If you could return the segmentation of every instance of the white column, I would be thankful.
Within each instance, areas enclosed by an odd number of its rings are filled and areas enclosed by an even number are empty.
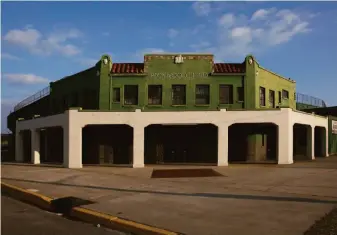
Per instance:
[[[278,128],[278,164],[292,164],[293,162],[293,124],[290,119],[290,115],[289,115],[282,118],[283,120],[279,123]]]
[[[228,125],[224,124],[219,124],[218,127],[218,158],[217,165],[220,166],[228,166]]]
[[[75,122],[70,122],[69,124],[64,126],[63,129],[63,137],[64,135],[63,144],[64,151],[63,158],[63,163],[64,167],[69,168],[82,168],[82,128],[74,123]]]
[[[145,127],[141,125],[134,125],[133,128],[133,168],[140,168],[144,167],[144,133]]]
[[[310,159],[314,160],[315,158],[315,126],[307,126],[307,155],[308,159]]]
[[[37,129],[31,129],[31,160],[33,164],[40,164],[40,131]]]
[[[15,136],[15,161],[18,162],[22,162],[24,161],[23,154],[23,135],[21,131],[16,131]]]

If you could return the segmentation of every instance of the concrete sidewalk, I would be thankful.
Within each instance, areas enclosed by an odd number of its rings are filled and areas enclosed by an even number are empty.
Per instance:
[[[41,193],[51,197],[75,196],[97,202],[85,207],[153,226],[192,235],[216,235],[277,234],[281,235],[296,234],[301,234],[306,230],[318,219],[333,208],[337,203],[337,156],[310,162],[305,162],[287,166],[278,166],[242,165],[230,167],[212,167],[225,176],[221,177],[150,179],[152,168],[135,169],[112,167],[87,167],[77,170],[61,168],[22,166],[2,165],[2,181],[11,184],[27,189],[37,190]]]

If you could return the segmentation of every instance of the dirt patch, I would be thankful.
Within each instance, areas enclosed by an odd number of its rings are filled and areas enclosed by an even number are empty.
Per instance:
[[[309,228],[304,234],[305,235],[337,235],[337,207],[336,207],[327,214],[324,216]]]
[[[201,168],[203,169],[154,169],[152,172],[151,178],[173,178],[192,177],[215,177],[224,176],[218,172],[213,170],[214,169]]]

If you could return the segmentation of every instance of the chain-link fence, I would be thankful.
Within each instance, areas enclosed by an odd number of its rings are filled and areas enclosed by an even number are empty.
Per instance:
[[[19,103],[14,107],[14,111],[18,111],[17,110],[22,108],[42,98],[50,94],[50,88],[49,86],[43,89],[31,96],[27,98]]]
[[[297,93],[295,94],[296,98],[296,102],[299,103],[320,107],[326,107],[326,103],[322,100],[311,96],[299,93]]]

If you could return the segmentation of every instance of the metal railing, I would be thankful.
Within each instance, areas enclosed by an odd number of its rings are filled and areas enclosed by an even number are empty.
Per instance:
[[[14,107],[14,111],[16,111],[36,101],[50,94],[50,88],[49,86],[43,89],[31,96],[25,99],[19,103]]]
[[[321,99],[316,98],[311,96],[299,93],[296,93],[295,95],[297,104],[298,103],[302,103],[303,104],[310,105],[318,107],[326,107],[326,103]]]
[[[25,99],[19,103],[14,107],[14,111],[16,111],[40,99],[50,94],[50,88],[49,86],[43,89],[31,96]],[[299,93],[294,94],[296,98],[296,102],[299,103],[320,107],[326,107],[326,103],[321,99],[316,98],[311,96]]]

